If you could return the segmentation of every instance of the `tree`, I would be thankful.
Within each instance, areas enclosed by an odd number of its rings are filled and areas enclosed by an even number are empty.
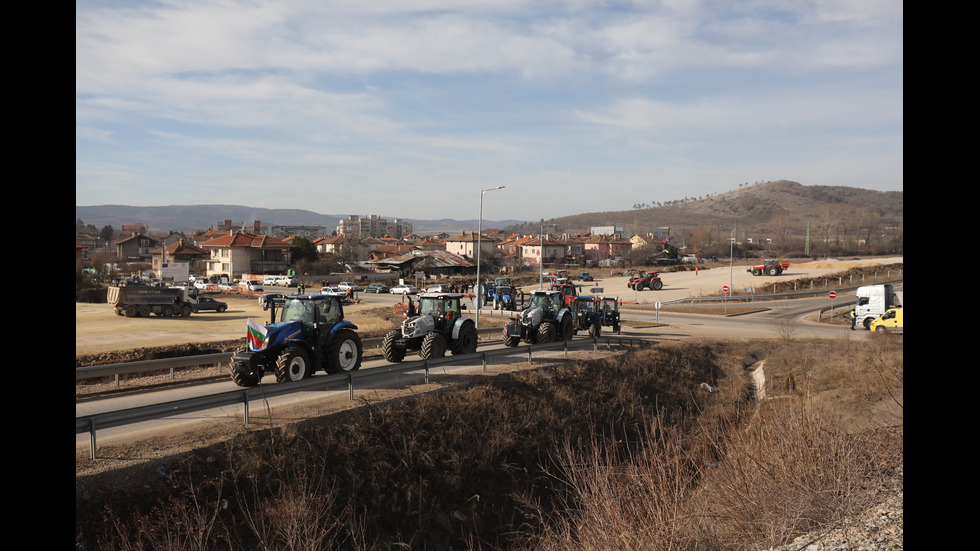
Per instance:
[[[316,248],[310,240],[302,237],[295,237],[293,240],[293,244],[290,248],[290,255],[294,263],[305,262],[316,262],[319,257]]]
[[[107,241],[111,241],[114,234],[114,230],[111,225],[107,225],[102,228],[99,234],[100,239]]]

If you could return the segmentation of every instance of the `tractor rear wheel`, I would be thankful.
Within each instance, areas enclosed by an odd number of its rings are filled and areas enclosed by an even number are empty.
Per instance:
[[[775,267],[770,267],[768,270],[768,275],[773,276],[775,276],[779,274],[779,268]]]
[[[655,280],[652,284],[652,289],[654,290],[658,290],[658,291],[662,289],[663,285],[662,281],[658,279],[659,280]]]
[[[395,340],[401,337],[401,332],[398,328],[387,333],[383,339],[382,348],[383,354],[386,360],[393,363],[399,363],[404,359],[405,353],[405,349],[400,349],[395,346]]]
[[[571,318],[567,317],[562,320],[561,327],[561,332],[562,340],[568,341],[572,339],[575,333],[574,325]]]
[[[591,338],[596,338],[600,337],[601,333],[601,326],[598,324],[593,323],[593,324],[589,326],[588,333]]]
[[[420,352],[420,356],[424,359],[434,359],[444,357],[446,350],[446,343],[444,338],[441,334],[434,332],[428,334],[424,337],[422,346]]]
[[[453,355],[467,354],[475,352],[477,348],[478,335],[474,324],[466,321],[460,329],[458,336],[453,343],[452,350]]]
[[[276,379],[278,383],[301,380],[307,377],[311,369],[310,358],[304,349],[297,347],[287,348],[278,358],[276,365]]]
[[[330,373],[345,372],[351,372],[359,369],[362,362],[362,343],[359,336],[353,331],[349,329],[342,329],[337,332],[333,338],[333,343],[328,351],[327,368]]]
[[[537,344],[542,344],[554,342],[556,338],[556,328],[553,322],[548,321],[544,321],[539,325],[536,341]]]

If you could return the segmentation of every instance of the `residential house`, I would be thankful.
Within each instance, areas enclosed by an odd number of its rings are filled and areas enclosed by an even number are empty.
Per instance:
[[[211,252],[207,264],[206,276],[226,274],[233,279],[238,279],[244,274],[256,274],[285,273],[289,262],[289,245],[277,239],[264,235],[247,232],[234,232],[213,239],[202,244],[202,248]]]
[[[521,239],[519,244],[524,265],[528,266],[543,267],[549,264],[563,263],[566,253],[566,244],[562,241],[552,239],[550,235],[542,236],[527,236]]]
[[[463,232],[465,233],[450,237],[445,240],[445,250],[451,253],[470,259],[475,259],[477,256],[477,248],[479,247],[481,259],[487,259],[493,256],[496,239],[491,238],[486,235],[479,236],[477,232]]]
[[[601,235],[593,235],[584,242],[585,255],[587,260],[602,260],[624,255],[632,249],[632,243],[627,239],[615,236]]]
[[[152,257],[151,252],[154,249],[160,247],[160,241],[145,235],[137,234],[117,241],[117,256],[121,262],[137,262],[150,261]]]

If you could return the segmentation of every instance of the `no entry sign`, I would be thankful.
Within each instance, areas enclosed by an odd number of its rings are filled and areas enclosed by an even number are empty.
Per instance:
[[[837,293],[834,291],[830,291],[829,293],[829,297],[830,299],[834,299],[837,297]]]
[[[729,293],[729,287],[730,286],[727,285],[723,286],[723,292],[727,293],[728,291]]]

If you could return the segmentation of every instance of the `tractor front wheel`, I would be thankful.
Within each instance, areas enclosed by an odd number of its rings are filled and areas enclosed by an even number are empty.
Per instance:
[[[540,324],[537,335],[536,343],[540,344],[550,343],[556,340],[556,327],[552,322],[546,321]]]
[[[286,349],[278,358],[276,365],[276,379],[278,383],[302,380],[308,376],[311,372],[310,358],[304,349],[296,347]]]
[[[444,338],[441,334],[434,332],[428,334],[424,337],[422,346],[420,352],[420,356],[424,359],[434,359],[444,357],[446,350],[446,343]]]
[[[260,382],[261,378],[259,374],[255,372],[243,373],[233,370],[231,374],[232,379],[239,387],[254,387]]]
[[[596,338],[600,337],[601,333],[601,325],[594,323],[589,326],[588,333],[591,338]]]
[[[404,359],[405,353],[405,349],[395,347],[395,342],[401,335],[401,331],[398,329],[388,331],[383,340],[382,347],[383,354],[386,360],[393,363],[399,363]]]
[[[575,331],[571,318],[566,317],[561,324],[561,332],[562,340],[569,341],[574,337]]]

